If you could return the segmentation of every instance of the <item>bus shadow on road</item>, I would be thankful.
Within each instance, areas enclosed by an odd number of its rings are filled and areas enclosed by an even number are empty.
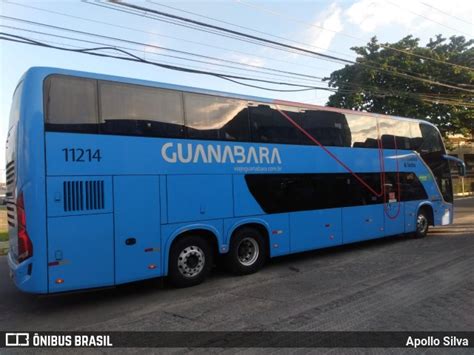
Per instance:
[[[41,306],[41,310],[60,310],[72,306],[86,306],[92,303],[96,306],[101,303],[106,304],[128,299],[145,297],[161,293],[167,295],[172,292],[178,292],[166,279],[161,277],[104,288],[97,288],[45,295],[31,295],[19,293],[20,298],[26,297],[25,301],[32,305]],[[412,240],[405,236],[395,236],[337,246],[278,257],[270,259],[265,268],[259,273],[272,272],[279,272],[279,270],[290,270],[297,273],[310,261],[316,261],[323,264],[330,259],[336,263],[345,261],[345,254],[350,254],[362,251],[367,252],[377,249],[388,247],[393,244],[407,242]],[[224,270],[222,260],[218,260],[207,282],[213,283],[212,287],[220,287],[216,285],[228,278],[241,279],[243,283],[247,282],[245,277],[235,277]],[[202,285],[193,287],[199,292]]]

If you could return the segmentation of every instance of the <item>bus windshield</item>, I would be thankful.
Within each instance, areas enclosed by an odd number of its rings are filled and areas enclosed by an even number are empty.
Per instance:
[[[417,144],[415,148],[432,171],[436,179],[437,184],[442,194],[445,201],[449,202],[453,202],[453,193],[449,163],[443,156],[446,152],[440,134],[436,128],[430,125],[421,122],[418,126],[419,127],[413,126],[412,134]]]

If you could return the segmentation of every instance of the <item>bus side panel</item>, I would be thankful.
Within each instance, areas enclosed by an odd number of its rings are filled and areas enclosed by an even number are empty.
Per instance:
[[[245,180],[245,175],[233,175],[234,201],[234,208],[236,216],[246,216],[259,215],[264,214],[264,212],[250,192],[248,186],[247,182]]]
[[[392,236],[402,234],[405,232],[405,206],[406,202],[397,201],[388,203],[384,206],[384,236]]]
[[[333,246],[342,244],[342,211],[339,207],[333,209],[297,212],[290,213],[291,247],[291,252],[297,252]]]
[[[414,201],[409,201],[405,202],[405,233],[411,233],[415,231],[416,227],[416,211],[418,207],[418,202]]]
[[[232,175],[168,175],[167,180],[168,211],[168,222],[171,223],[233,217],[233,206]]]
[[[374,205],[369,205],[353,207],[346,207],[342,209],[343,223],[343,242],[344,244],[382,237],[384,234],[383,230],[384,224],[383,209],[383,205],[379,204]]]
[[[114,281],[113,236],[113,214],[97,214],[95,215],[85,215],[66,217],[53,217],[48,219],[49,251],[48,255],[49,275],[49,292],[56,292],[113,285]]]

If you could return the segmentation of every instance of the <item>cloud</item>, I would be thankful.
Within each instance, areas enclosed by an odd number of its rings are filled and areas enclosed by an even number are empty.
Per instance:
[[[263,67],[266,61],[260,58],[247,56],[243,55],[240,55],[236,57],[236,60],[240,63],[255,66],[259,67]]]
[[[364,32],[373,32],[381,27],[388,26],[398,26],[415,31],[426,28],[435,27],[440,27],[444,29],[439,23],[448,24],[452,19],[436,9],[440,10],[454,16],[466,17],[466,14],[472,13],[472,8],[469,4],[469,1],[457,0],[452,0],[448,2],[444,0],[426,0],[425,2],[435,8],[429,7],[420,2],[397,0],[392,1],[378,0],[359,0],[352,4],[344,13],[344,17],[348,22],[357,26]],[[456,28],[464,28],[459,22],[454,24]]]
[[[309,33],[308,34],[308,38],[310,38],[310,44],[324,51],[330,48],[332,42],[337,33],[343,31],[343,25],[341,17],[342,13],[342,9],[335,3],[333,3],[321,13],[319,14],[318,18],[314,21]],[[318,27],[324,27],[326,30],[322,29]]]
[[[403,13],[400,8],[395,7],[388,2],[383,1],[365,0],[361,0],[356,2],[345,11],[345,15],[349,22],[359,27],[363,32],[373,32],[379,27],[393,24],[397,24],[407,26],[412,22],[414,16],[409,13]]]
[[[149,43],[143,47],[143,51],[146,53],[160,53],[164,51],[160,48],[158,47],[161,47],[160,43],[156,42],[151,42],[153,43]]]

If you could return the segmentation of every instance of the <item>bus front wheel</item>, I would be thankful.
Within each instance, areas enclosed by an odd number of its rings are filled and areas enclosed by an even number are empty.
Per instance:
[[[170,252],[169,267],[169,271],[168,275],[172,284],[177,287],[189,287],[202,283],[209,274],[212,264],[212,260],[213,254],[208,241],[201,237],[197,236],[183,236],[173,244]]]
[[[417,238],[422,238],[426,236],[428,232],[429,226],[429,218],[427,210],[423,208],[421,208],[418,213],[417,215],[416,222],[416,229],[414,233],[414,237]]]
[[[265,263],[267,256],[267,250],[265,240],[259,231],[253,228],[245,227],[237,231],[232,238],[229,252],[226,256],[226,260],[227,268],[233,273],[237,275],[244,275],[253,273],[259,270]]]

